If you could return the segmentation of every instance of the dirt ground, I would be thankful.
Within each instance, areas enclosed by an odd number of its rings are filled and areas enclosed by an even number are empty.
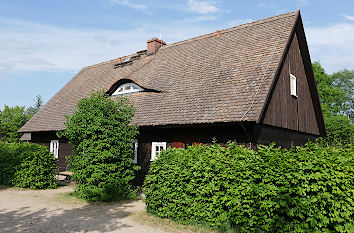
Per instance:
[[[144,203],[140,200],[126,201],[118,203],[111,203],[107,204],[103,203],[95,204],[91,204],[77,199],[68,195],[74,188],[66,186],[51,190],[34,190],[7,188],[0,187],[0,232],[12,233],[15,232],[43,232],[47,233],[52,232],[134,232],[138,233],[151,232],[157,233],[166,232],[159,228],[149,225],[144,225],[134,220],[134,214],[144,211]]]

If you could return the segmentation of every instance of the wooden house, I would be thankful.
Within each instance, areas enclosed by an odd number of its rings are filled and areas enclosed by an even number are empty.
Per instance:
[[[253,147],[258,144],[267,144],[273,142],[285,147],[303,144],[320,136],[326,136],[325,127],[300,12],[296,11],[200,36],[168,45],[155,37],[147,42],[147,49],[131,55],[85,67],[52,98],[42,108],[30,121],[18,131],[24,133],[23,138],[32,142],[48,146],[57,158],[60,169],[65,170],[67,165],[64,157],[72,153],[73,147],[64,139],[57,139],[56,132],[65,129],[65,115],[71,115],[80,99],[89,96],[93,90],[104,89],[110,96],[126,95],[135,105],[136,111],[132,124],[139,126],[140,133],[135,144],[137,159],[137,163],[142,166],[141,174],[146,174],[149,164],[159,152],[167,147],[181,147],[195,143],[211,143],[214,137],[220,144],[232,140]]]

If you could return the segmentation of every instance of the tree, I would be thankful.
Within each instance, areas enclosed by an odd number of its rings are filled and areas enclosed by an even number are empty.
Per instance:
[[[21,134],[17,132],[29,119],[30,117],[26,112],[24,106],[19,107],[21,106],[10,107],[6,105],[5,105],[3,110],[0,112],[1,126],[0,136],[2,141],[11,142],[18,142],[20,137],[21,137]]]
[[[345,69],[338,72],[336,72],[331,76],[334,80],[334,86],[340,89],[344,94],[344,98],[341,109],[340,109],[344,114],[345,115],[349,117],[352,122],[354,122],[354,70],[349,70]]]
[[[353,91],[350,85],[353,85],[353,77],[347,75],[354,73],[344,70],[329,76],[319,62],[313,62],[313,68],[321,105],[327,132],[327,139],[320,139],[321,143],[332,144],[352,144],[354,128],[353,121],[350,120],[350,116],[353,112],[353,102]]]
[[[335,115],[329,114],[325,114],[324,116],[325,126],[326,124],[327,138],[325,139],[320,139],[320,142],[327,144],[334,145],[340,144],[341,145],[353,144],[353,137],[354,127],[352,123],[348,118],[347,116],[341,114]]]
[[[0,110],[0,140],[8,142],[18,142],[22,134],[17,132],[33,115],[39,111],[43,104],[43,101],[40,95],[37,95],[34,100],[35,103],[29,108],[25,109],[25,106],[20,106],[10,107],[5,105],[3,111]]]
[[[334,83],[334,78],[330,75],[327,74],[324,69],[319,62],[314,62],[313,64],[313,68],[316,82],[319,96],[321,104],[325,111],[329,111],[334,115],[339,113],[342,108],[343,102],[345,101],[344,98],[345,94],[340,88],[335,86]]]
[[[73,155],[69,156],[69,165],[73,174],[72,178],[77,184],[75,192],[80,198],[92,201],[107,201],[128,198],[131,193],[131,182],[138,167],[130,160],[134,158],[131,141],[135,138],[138,133],[137,127],[129,125],[134,114],[134,106],[130,104],[126,98],[121,97],[113,100],[102,92],[96,92],[78,102],[77,109],[72,117],[67,117],[66,129],[58,134],[59,137],[65,136],[74,147]]]
[[[37,95],[34,100],[34,104],[28,108],[27,107],[27,111],[26,109],[28,115],[32,116],[38,112],[43,105],[43,101],[41,95]]]

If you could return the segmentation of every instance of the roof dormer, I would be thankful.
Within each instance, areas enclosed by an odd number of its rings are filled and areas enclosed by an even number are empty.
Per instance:
[[[129,94],[143,91],[144,89],[140,87],[136,84],[132,82],[128,82],[130,83],[125,83],[120,85],[113,93],[112,96],[115,96],[125,94]]]

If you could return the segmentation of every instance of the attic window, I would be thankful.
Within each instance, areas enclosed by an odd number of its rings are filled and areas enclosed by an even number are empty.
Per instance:
[[[296,76],[295,76],[292,74],[290,74],[290,91],[292,96],[297,97],[297,85]]]
[[[132,93],[141,92],[143,89],[134,83],[127,83],[120,85],[114,92],[112,95],[113,96],[115,96],[123,94],[127,94]]]

